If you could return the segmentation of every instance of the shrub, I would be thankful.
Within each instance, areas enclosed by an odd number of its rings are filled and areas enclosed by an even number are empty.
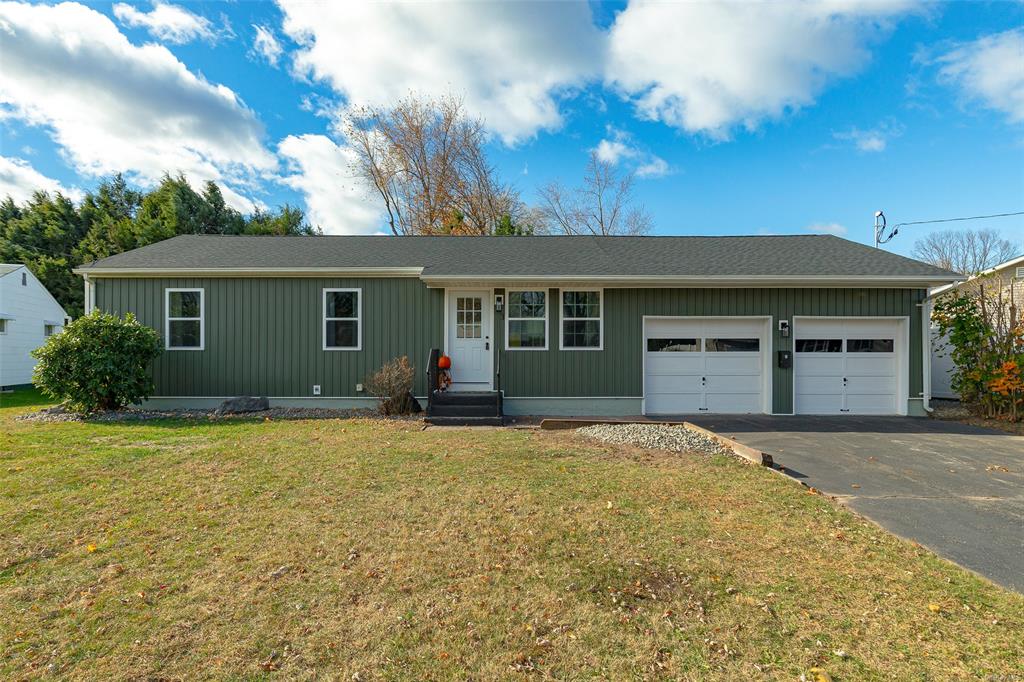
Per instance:
[[[116,409],[149,397],[153,390],[153,382],[149,372],[149,364],[161,351],[160,339],[156,331],[142,324],[129,312],[123,320],[115,315],[95,311],[68,324],[61,333],[49,337],[45,344],[31,353],[38,361],[33,377],[35,385],[48,395],[63,402],[66,407],[81,412]]]
[[[377,371],[364,380],[368,392],[380,399],[379,411],[385,415],[410,414],[413,409],[413,399],[411,394],[414,378],[414,368],[410,365],[407,357],[403,356],[385,364]]]

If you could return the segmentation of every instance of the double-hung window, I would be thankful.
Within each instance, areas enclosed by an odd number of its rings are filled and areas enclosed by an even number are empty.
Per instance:
[[[347,288],[343,289],[323,289],[323,350],[347,350],[356,351],[361,350],[361,289]]]
[[[547,290],[509,290],[507,293],[506,350],[546,350],[548,321],[546,300]]]
[[[171,288],[165,290],[165,349],[170,350],[204,350],[204,290],[193,288],[187,289]]]
[[[565,290],[560,291],[562,316],[560,346],[562,350],[602,350],[603,323],[602,319],[603,305],[603,290],[597,289]]]

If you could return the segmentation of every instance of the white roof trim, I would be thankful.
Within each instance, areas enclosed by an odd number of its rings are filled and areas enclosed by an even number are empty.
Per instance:
[[[684,286],[689,287],[710,286],[828,286],[847,287],[853,284],[864,286],[918,286],[926,288],[937,283],[948,283],[952,279],[947,276],[724,276],[559,276],[462,275],[458,276],[423,276],[423,281],[433,286],[443,286],[449,283],[463,284],[468,282],[493,283],[513,282],[520,286],[529,283],[546,283],[550,286],[556,286],[560,283],[587,284],[591,286],[648,287]]]
[[[72,270],[76,274],[97,277],[256,277],[303,277],[326,276],[353,277],[418,277],[423,271],[423,267],[396,267],[390,268],[368,267],[338,268],[334,267],[246,268],[102,268],[82,267]]]

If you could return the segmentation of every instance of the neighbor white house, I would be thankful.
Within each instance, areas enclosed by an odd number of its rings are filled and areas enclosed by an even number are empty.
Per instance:
[[[63,308],[26,266],[19,264],[0,264],[0,386],[4,387],[22,385],[31,383],[35,361],[31,355],[31,351],[43,344],[47,337],[62,330],[68,319]]]
[[[1002,288],[1004,301],[1009,305],[1016,305],[1018,310],[1024,309],[1024,256],[1018,256],[981,273],[962,282],[933,289],[929,297],[934,298],[955,288],[975,287],[982,283],[990,290],[994,287]],[[951,386],[951,374],[955,367],[949,354],[948,339],[938,335],[937,326],[933,324],[931,330],[931,395],[935,398],[960,399]]]

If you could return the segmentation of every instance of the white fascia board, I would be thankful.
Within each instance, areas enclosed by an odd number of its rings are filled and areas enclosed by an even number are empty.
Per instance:
[[[336,268],[319,267],[297,268],[102,268],[85,267],[73,269],[74,274],[93,277],[134,278],[172,277],[417,277],[422,273],[423,267],[378,268],[374,267]]]
[[[953,280],[946,276],[848,276],[844,277],[830,276],[687,276],[682,277],[652,276],[509,276],[458,275],[454,276],[426,276],[421,278],[428,286],[439,287],[478,283],[493,286],[520,286],[532,283],[543,283],[553,288],[562,284],[633,288],[684,287],[825,287],[848,287],[852,286],[875,287],[927,288],[940,284],[948,284]]]

